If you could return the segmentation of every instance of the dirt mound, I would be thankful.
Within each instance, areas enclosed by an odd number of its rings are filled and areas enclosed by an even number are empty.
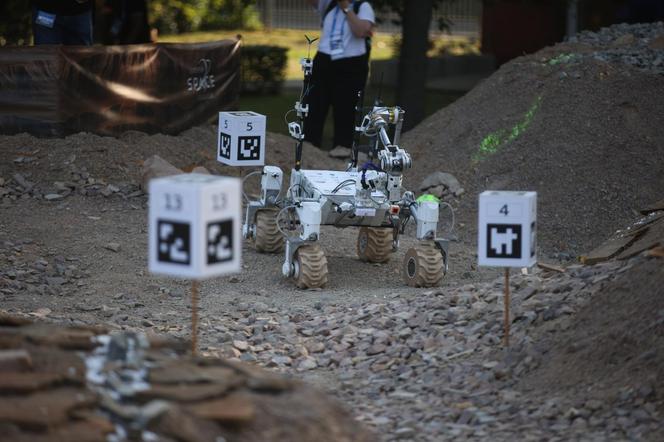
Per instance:
[[[658,70],[664,59],[664,51],[653,44],[664,32],[664,24],[653,25],[615,26],[598,34],[582,33],[576,43],[565,43],[513,60],[457,102],[435,114],[404,136],[403,145],[412,153],[415,167],[410,183],[416,183],[432,172],[440,170],[455,174],[467,192],[460,202],[459,219],[467,227],[459,232],[461,239],[474,241],[478,193],[485,190],[538,190],[539,241],[545,255],[576,255],[597,245],[618,228],[628,223],[634,216],[634,210],[660,198],[664,183],[664,126],[660,123],[664,110],[664,78]]]
[[[0,398],[0,440],[25,441],[42,440],[99,441],[112,440],[261,441],[276,440],[343,441],[366,441],[375,439],[341,407],[321,393],[302,384],[247,364],[212,358],[191,358],[174,354],[183,350],[183,342],[160,337],[132,333],[107,335],[101,328],[71,328],[41,323],[34,323],[0,312]]]
[[[54,183],[59,182],[89,185],[97,185],[101,183],[140,183],[142,161],[153,155],[159,155],[177,167],[188,171],[197,166],[203,166],[216,174],[239,176],[246,168],[233,168],[222,165],[216,161],[217,134],[214,126],[202,126],[188,130],[177,136],[159,134],[151,135],[134,131],[127,132],[118,138],[100,136],[88,133],[81,133],[62,138],[43,139],[26,134],[11,136],[0,136],[0,178],[13,185],[21,184],[11,182],[17,171],[29,182],[38,186],[42,193],[58,190]],[[266,150],[266,164],[278,165],[288,172],[294,163],[295,141],[285,135],[267,133]],[[343,168],[343,162],[329,158],[327,153],[309,145],[304,146],[303,167],[320,168]]]
[[[615,279],[608,283],[590,299],[589,303],[576,313],[568,328],[556,333],[547,333],[535,339],[540,341],[538,345],[546,350],[538,368],[529,373],[521,382],[519,386],[540,397],[562,396],[573,399],[576,403],[570,405],[582,410],[590,401],[590,408],[628,408],[628,403],[637,408],[626,417],[640,421],[640,416],[655,415],[655,408],[660,413],[664,412],[664,288],[664,267],[661,259],[638,258]]]

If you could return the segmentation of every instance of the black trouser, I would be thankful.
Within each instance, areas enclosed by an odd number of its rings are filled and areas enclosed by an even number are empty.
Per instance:
[[[368,61],[366,56],[353,57],[332,61],[329,55],[317,53],[313,62],[312,85],[309,95],[309,113],[305,123],[305,139],[315,145],[321,146],[322,133],[329,106],[333,106],[334,130],[333,146],[342,146],[351,147],[353,142],[355,119],[355,108],[358,98],[358,92],[364,89],[368,73]]]

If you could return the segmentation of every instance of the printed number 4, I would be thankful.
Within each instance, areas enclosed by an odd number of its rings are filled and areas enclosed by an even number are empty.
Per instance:
[[[502,207],[499,211],[499,213],[504,214],[506,216],[508,216],[509,212],[508,207],[508,205],[506,204],[502,206]]]

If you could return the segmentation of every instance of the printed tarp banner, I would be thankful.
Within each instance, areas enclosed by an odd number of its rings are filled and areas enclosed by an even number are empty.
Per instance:
[[[227,40],[198,44],[157,44],[114,46],[49,46],[0,48],[0,132],[4,134],[26,132],[38,135],[56,136],[83,131],[107,135],[116,135],[128,130],[174,134],[210,119],[218,113],[235,107],[240,89],[240,41]]]

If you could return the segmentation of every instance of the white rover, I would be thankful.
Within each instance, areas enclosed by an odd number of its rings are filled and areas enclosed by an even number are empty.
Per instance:
[[[302,98],[295,105],[298,121],[289,123],[289,133],[297,140],[295,168],[291,172],[290,183],[282,199],[283,171],[276,166],[264,166],[262,173],[260,198],[256,201],[249,201],[246,210],[243,237],[254,239],[258,252],[277,253],[285,249],[285,258],[282,268],[283,276],[294,278],[297,286],[301,288],[323,287],[328,281],[327,260],[319,243],[321,224],[339,227],[358,226],[357,253],[361,260],[371,262],[386,262],[399,245],[399,235],[403,233],[410,219],[414,219],[417,227],[416,234],[419,244],[405,252],[402,272],[404,280],[410,286],[425,287],[438,286],[447,270],[448,241],[436,236],[440,205],[433,201],[415,199],[414,194],[402,188],[402,173],[413,166],[409,154],[398,145],[405,111],[397,107],[374,106],[355,131],[373,140],[368,158],[376,157],[377,163],[370,161],[358,167],[358,147],[354,146],[351,161],[346,171],[318,170],[304,170],[300,169],[305,118],[309,109],[306,99],[312,68],[311,58],[306,58],[301,61],[305,77]],[[393,140],[389,138],[388,129],[393,129]]]

